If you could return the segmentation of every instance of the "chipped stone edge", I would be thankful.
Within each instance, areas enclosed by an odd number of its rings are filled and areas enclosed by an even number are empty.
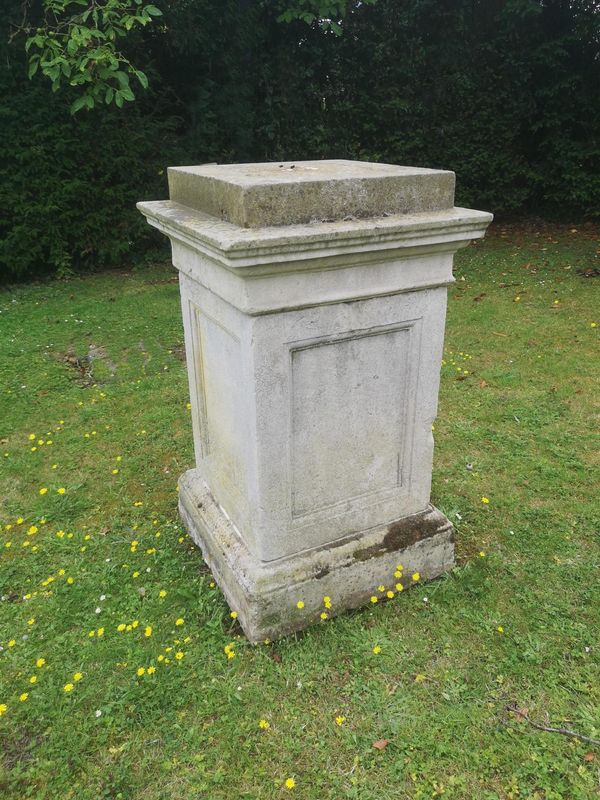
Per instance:
[[[430,504],[424,511],[377,528],[359,532],[328,544],[326,548],[307,550],[292,557],[264,563],[250,553],[233,524],[218,504],[197,470],[192,469],[183,474],[179,481],[179,511],[190,536],[200,548],[205,559],[250,642],[255,643],[284,636],[319,621],[324,610],[331,617],[343,611],[369,604],[371,596],[382,597],[376,588],[382,584],[392,591],[398,580],[393,576],[399,562],[404,568],[403,584],[406,588],[413,583],[411,575],[417,571],[423,580],[431,580],[454,567],[454,529],[447,517]],[[326,611],[323,600],[326,595],[331,598],[332,608]],[[299,601],[304,604],[303,609],[296,608]]]

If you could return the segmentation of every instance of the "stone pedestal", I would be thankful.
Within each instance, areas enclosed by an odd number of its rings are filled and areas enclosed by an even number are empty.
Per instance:
[[[171,238],[173,263],[179,271],[197,467],[180,478],[180,512],[250,641],[276,637],[343,610],[361,605],[411,582],[413,572],[428,580],[453,566],[453,529],[446,517],[430,505],[432,454],[447,293],[454,251],[484,234],[492,214],[453,207],[454,173],[351,161],[308,162],[182,167],[169,169],[170,200],[137,204],[150,223]]]

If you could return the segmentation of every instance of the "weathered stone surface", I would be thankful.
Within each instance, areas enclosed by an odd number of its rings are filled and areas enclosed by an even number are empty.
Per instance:
[[[237,611],[239,620],[248,639],[254,643],[276,638],[320,621],[323,611],[332,617],[346,610],[371,603],[372,595],[385,602],[387,590],[393,591],[397,602],[401,602],[396,586],[399,582],[407,588],[414,585],[413,574],[420,573],[419,583],[437,577],[454,565],[454,530],[446,517],[431,505],[418,513],[369,530],[350,534],[324,547],[312,549],[290,558],[265,563],[252,555],[198,473],[192,470],[182,476],[179,483],[180,495],[179,507],[183,521],[221,587],[232,610]],[[394,577],[399,563],[403,568],[403,578]],[[323,597],[331,597],[331,609],[325,609]],[[384,584],[385,592],[377,589]]]
[[[347,216],[361,218],[392,214],[431,211],[453,208],[455,177],[453,172],[375,163],[338,160],[173,167],[168,170],[170,196],[173,201],[243,227],[258,227],[299,224],[313,221],[340,220]]]
[[[180,509],[191,535],[201,546],[223,590],[252,640],[296,629],[315,617],[323,596],[336,594],[336,610],[362,604],[379,584],[388,585],[398,560],[427,579],[452,565],[452,536],[449,522],[430,507],[431,466],[446,304],[446,286],[452,282],[453,252],[484,233],[492,215],[453,207],[448,173],[347,162],[306,162],[283,174],[279,165],[215,166],[172,171],[170,201],[138,204],[150,223],[169,236],[180,281],[197,468],[182,477]],[[415,180],[412,213],[311,223],[299,221],[308,208],[321,207],[325,197],[371,213],[387,205],[394,180],[398,197]],[[272,198],[281,190],[279,207],[288,209],[291,224],[274,226]],[[314,163],[323,166],[320,181],[305,176]],[[267,227],[243,228],[261,215],[271,223]],[[294,608],[298,599],[306,603],[302,616]],[[420,210],[419,203],[443,206],[434,210]],[[241,226],[223,220],[226,215],[240,220]],[[321,587],[325,575],[331,575],[329,587]]]

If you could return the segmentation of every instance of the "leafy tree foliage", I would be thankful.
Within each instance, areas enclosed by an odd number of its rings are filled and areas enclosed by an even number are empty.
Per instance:
[[[74,87],[82,87],[82,91],[73,102],[71,109],[74,113],[84,108],[91,109],[97,102],[114,103],[119,107],[135,98],[130,83],[130,75],[135,76],[143,88],[148,88],[148,79],[142,71],[136,68],[118,48],[118,42],[127,36],[130,31],[145,26],[163,13],[153,4],[145,4],[143,0],[105,0],[101,2],[82,0],[43,0],[43,22],[28,36],[25,47],[29,55],[29,78],[39,70],[51,81],[53,91],[57,91],[65,82]]]
[[[134,199],[166,196],[165,174],[168,164],[314,158],[355,158],[454,169],[458,177],[458,201],[506,214],[531,213],[565,217],[600,214],[600,2],[593,0],[380,0],[371,3],[345,0],[155,0],[161,16],[130,0],[128,13],[145,8],[151,22],[118,22],[126,33],[68,49],[77,26],[72,20],[91,6],[62,2],[55,16],[66,37],[58,46],[66,61],[52,64],[52,52],[44,49],[51,32],[44,0],[31,0],[24,19],[20,0],[0,0],[8,9],[0,18],[0,88],[5,102],[0,112],[0,208],[0,268],[7,276],[117,262],[150,236],[134,208]],[[89,56],[93,48],[112,41],[116,62]],[[50,82],[36,74],[29,82],[26,76],[37,53],[39,74],[51,68]],[[42,40],[25,51],[25,38],[35,37],[40,27]],[[74,103],[81,110],[73,116],[68,111]],[[118,91],[124,108],[115,108]],[[10,35],[30,27],[21,38]]]

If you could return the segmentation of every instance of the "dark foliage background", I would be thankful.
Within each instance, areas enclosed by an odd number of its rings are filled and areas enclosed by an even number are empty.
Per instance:
[[[452,169],[458,176],[457,203],[489,209],[500,215],[526,214],[566,219],[600,215],[600,2],[593,0],[380,0],[373,6],[359,6],[344,20],[342,37],[300,22],[278,23],[278,4],[267,0],[182,0],[163,7],[165,18],[128,41],[128,55],[150,77],[150,89],[121,110],[100,108],[70,116],[68,92],[53,94],[42,77],[27,81],[22,38],[8,42],[10,25],[22,13],[20,1],[2,0],[0,20],[0,277],[11,279],[117,264],[147,246],[153,236],[135,209],[135,200],[166,197],[166,167],[174,164],[317,158],[356,158]]]

